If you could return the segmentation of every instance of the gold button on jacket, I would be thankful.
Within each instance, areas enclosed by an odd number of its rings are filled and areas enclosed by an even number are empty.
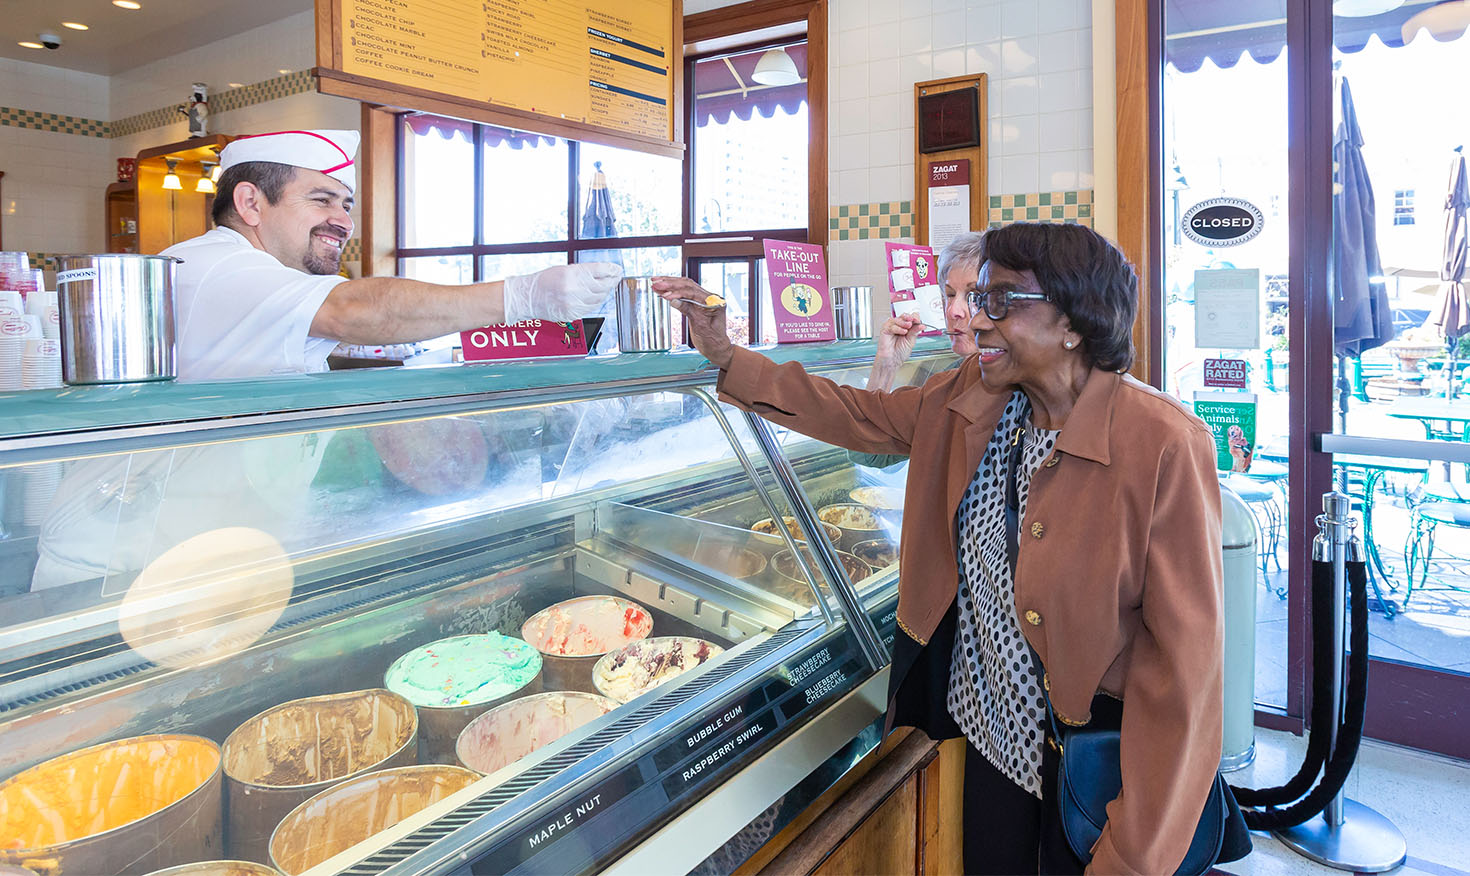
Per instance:
[[[1048,458],[1044,464],[1047,467],[1053,467],[1059,463],[1060,459],[1060,454],[1055,453]]]
[[[1042,617],[1036,610],[1027,610],[1024,614],[1025,621],[1034,626],[1039,626],[1042,622]]]
[[[1044,533],[1044,525],[1040,522],[1034,522],[1031,526],[1030,531],[1034,538],[1041,539]]]

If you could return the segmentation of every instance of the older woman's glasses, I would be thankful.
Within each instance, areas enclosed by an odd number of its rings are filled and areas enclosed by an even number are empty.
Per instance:
[[[997,321],[1004,319],[1008,314],[1012,303],[1016,301],[1042,301],[1049,300],[1049,296],[1044,293],[1023,292],[1006,289],[992,289],[987,291],[972,287],[967,293],[967,300],[972,313],[983,311],[990,320]]]

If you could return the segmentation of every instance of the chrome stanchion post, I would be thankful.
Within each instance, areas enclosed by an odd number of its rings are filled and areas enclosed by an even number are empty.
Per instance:
[[[1362,873],[1386,872],[1403,864],[1407,853],[1405,838],[1392,822],[1373,809],[1346,798],[1340,790],[1319,815],[1300,825],[1274,833],[1284,844],[1313,861],[1333,868]],[[1345,708],[1345,698],[1347,561],[1362,562],[1363,548],[1355,532],[1358,522],[1352,517],[1350,497],[1340,490],[1323,494],[1323,514],[1316,519],[1320,530],[1313,543],[1313,561],[1333,563],[1333,582],[1331,606],[1333,629],[1333,666],[1331,695],[1334,706],[1332,725],[1329,729],[1329,762],[1336,751]]]

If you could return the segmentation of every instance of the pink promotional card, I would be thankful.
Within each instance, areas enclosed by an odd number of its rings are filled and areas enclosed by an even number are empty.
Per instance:
[[[904,313],[917,313],[926,327],[920,336],[933,336],[942,334],[945,325],[943,291],[938,285],[936,259],[930,247],[921,245],[890,242],[885,242],[885,255],[893,315]]]
[[[823,248],[819,245],[781,241],[763,240],[766,263],[767,282],[775,318],[778,343],[795,343],[836,340],[836,333],[826,274]]]
[[[589,352],[581,320],[565,323],[541,320],[530,320],[514,324],[488,326],[460,333],[464,361],[495,361],[513,359],[573,356],[585,356]]]

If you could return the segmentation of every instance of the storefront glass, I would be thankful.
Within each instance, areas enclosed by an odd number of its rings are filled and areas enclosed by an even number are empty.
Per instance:
[[[1253,25],[1250,8],[1227,4],[1202,4],[1194,0],[1170,0],[1165,5],[1163,100],[1164,387],[1223,432],[1220,481],[1243,499],[1257,521],[1258,547],[1255,644],[1257,702],[1279,708],[1287,706],[1287,583],[1291,560],[1286,547],[1289,340],[1287,333],[1288,216],[1287,71],[1284,54],[1265,64],[1235,49],[1200,51],[1200,33]],[[1255,222],[1250,237],[1230,240],[1230,233],[1245,221]],[[1238,429],[1234,445],[1230,441],[1232,424]]]

